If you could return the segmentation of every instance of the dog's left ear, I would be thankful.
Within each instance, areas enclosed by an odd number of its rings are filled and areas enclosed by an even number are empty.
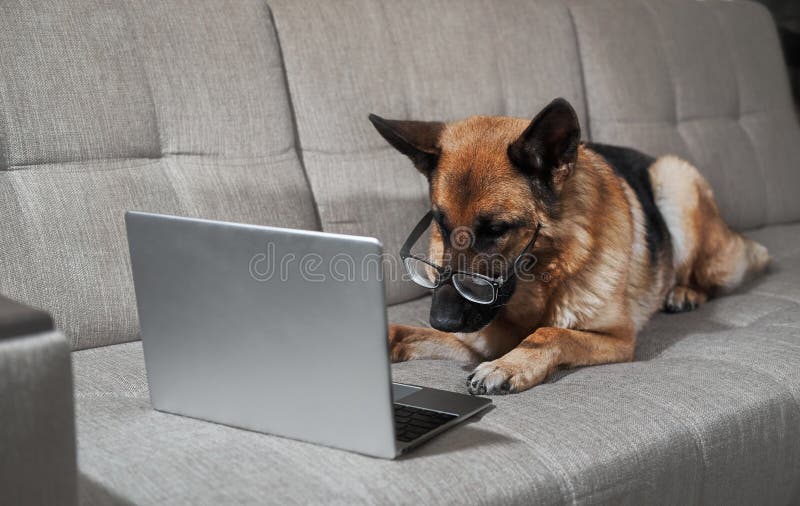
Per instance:
[[[568,101],[558,97],[545,107],[534,119],[518,139],[509,145],[507,152],[512,163],[529,176],[544,178],[557,184],[568,176],[576,159],[581,135],[578,117],[575,111]]]
[[[374,114],[370,114],[369,119],[380,134],[397,150],[409,157],[418,170],[428,177],[436,167],[441,153],[438,142],[441,134],[445,127],[445,123],[439,122],[410,121],[385,119]]]

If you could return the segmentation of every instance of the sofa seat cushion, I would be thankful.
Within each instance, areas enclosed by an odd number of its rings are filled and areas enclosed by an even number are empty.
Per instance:
[[[800,286],[782,282],[800,277],[800,224],[751,232],[770,248],[776,260],[771,272],[733,295],[708,302],[695,312],[674,315],[658,314],[641,334],[635,362],[561,371],[548,382],[521,394],[494,398],[495,408],[474,422],[444,434],[400,460],[392,462],[157,412],[150,405],[140,342],[73,352],[82,500],[85,504],[106,503],[116,498],[121,504],[320,503],[505,503],[509,504],[630,503],[787,504],[800,498],[800,295]],[[394,380],[465,392],[466,369],[450,361],[417,361],[393,365]],[[392,321],[425,325],[429,301],[427,297],[388,309]]]

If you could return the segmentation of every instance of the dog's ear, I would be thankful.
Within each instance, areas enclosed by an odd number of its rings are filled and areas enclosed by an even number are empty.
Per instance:
[[[558,97],[545,107],[533,120],[517,140],[510,144],[507,151],[509,158],[514,165],[530,176],[544,178],[549,182],[559,183],[568,176],[573,164],[576,160],[581,133],[577,114],[568,101]]]
[[[440,153],[438,145],[439,137],[446,123],[436,122],[390,120],[382,118],[374,114],[370,114],[369,119],[381,135],[396,149],[410,158],[417,169],[428,177],[436,167]]]

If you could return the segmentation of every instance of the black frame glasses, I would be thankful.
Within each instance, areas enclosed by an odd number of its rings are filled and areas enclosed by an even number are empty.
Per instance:
[[[452,281],[455,288],[461,295],[472,302],[485,305],[492,304],[497,301],[499,292],[503,285],[511,279],[520,267],[525,255],[534,245],[542,227],[541,223],[537,224],[533,236],[513,262],[512,268],[507,270],[505,274],[497,278],[493,278],[479,273],[459,270],[453,270],[451,266],[440,266],[424,258],[411,254],[411,249],[431,224],[433,220],[433,212],[429,211],[413,229],[400,250],[400,256],[406,271],[415,283],[426,288],[432,289]],[[437,275],[432,279],[426,279],[418,273],[415,267],[417,262],[422,262],[428,267],[434,269]],[[491,297],[479,297],[476,290],[469,288],[480,286],[483,293],[487,287],[491,287]]]

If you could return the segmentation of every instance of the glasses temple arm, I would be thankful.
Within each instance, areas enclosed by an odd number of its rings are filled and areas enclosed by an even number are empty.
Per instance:
[[[402,246],[400,250],[400,255],[404,257],[410,256],[410,252],[411,248],[417,241],[431,224],[433,217],[432,211],[428,211],[415,227]]]
[[[542,227],[541,223],[538,223],[533,236],[522,252],[522,254],[523,254],[527,253],[529,249],[533,246],[538,238],[540,231]]]
[[[542,227],[541,223],[538,223],[533,236],[522,251],[521,251],[514,262],[514,270],[516,270],[517,266],[523,257],[533,246],[538,238],[540,231]]]

